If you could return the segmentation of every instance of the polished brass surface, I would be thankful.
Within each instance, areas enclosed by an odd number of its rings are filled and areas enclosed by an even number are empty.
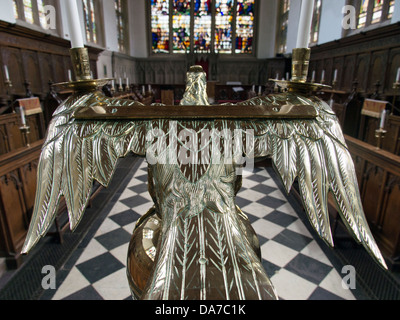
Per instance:
[[[129,245],[127,261],[127,275],[130,288],[133,298],[137,300],[140,299],[151,276],[151,271],[154,266],[155,259],[158,248],[159,241],[162,230],[162,221],[157,214],[155,207],[153,207],[137,222],[131,239]],[[247,216],[237,206],[237,211],[242,231],[250,242],[260,261],[261,261],[261,250],[258,238]]]
[[[288,100],[286,105],[250,105],[245,107],[238,105],[218,105],[214,106],[206,105],[189,105],[167,106],[161,105],[128,107],[99,105],[88,106],[77,109],[74,113],[72,117],[78,120],[124,120],[147,119],[269,119],[315,119],[318,115],[317,110],[311,105],[294,105]]]
[[[307,48],[294,48],[292,54],[292,79],[290,79],[294,82],[306,82],[308,74],[309,68],[309,64],[311,53],[311,49]]]
[[[24,143],[26,147],[30,147],[30,141],[29,137],[30,133],[30,127],[26,125],[23,126],[19,128],[23,136]]]
[[[235,204],[235,196],[240,187],[241,177],[237,169],[243,165],[243,154],[248,159],[270,157],[288,193],[297,178],[304,207],[313,228],[328,245],[333,246],[328,210],[328,193],[331,192],[338,205],[343,222],[354,236],[381,266],[387,266],[373,238],[364,214],[353,163],[337,118],[329,105],[309,93],[287,92],[254,98],[237,104],[244,110],[250,106],[267,106],[280,109],[286,106],[313,106],[318,115],[313,119],[283,119],[266,117],[255,119],[166,119],[162,118],[117,120],[113,118],[101,120],[78,119],[73,117],[80,108],[116,106],[135,108],[145,108],[142,104],[134,101],[108,98],[98,91],[85,92],[77,91],[57,109],[51,122],[38,166],[38,182],[35,206],[23,253],[27,253],[48,231],[55,217],[60,198],[64,194],[72,230],[76,228],[87,207],[94,179],[106,186],[111,180],[118,159],[132,152],[147,159],[149,174],[149,191],[154,201],[154,211],[140,221],[130,247],[128,275],[134,297],[146,300],[162,299],[229,300],[255,299],[276,300],[277,295],[261,263],[254,234],[243,222],[244,215]],[[182,105],[198,107],[192,97],[198,97],[198,106],[207,105],[205,78],[203,72],[188,72],[188,82]],[[235,142],[243,141],[243,149],[234,150],[212,139],[203,141],[201,147],[187,143],[185,135],[181,135],[182,130],[191,134],[199,142],[205,132],[235,132]],[[147,233],[152,242],[143,246],[143,235],[152,217],[161,222],[157,241]],[[177,149],[200,161],[173,161]],[[202,157],[204,150],[218,151],[215,158]],[[153,260],[146,252],[149,247],[157,249]],[[142,274],[138,268],[149,265],[145,269]]]
[[[94,91],[102,87],[114,79],[90,79],[88,80],[84,80],[68,82],[53,84],[52,86],[57,88],[60,89],[70,89],[74,91],[85,92]]]
[[[387,130],[381,128],[375,131],[375,136],[377,139],[377,149],[381,149],[382,148],[383,140],[385,139],[387,132]]]
[[[73,48],[71,49],[70,50],[70,54],[72,62],[74,73],[77,81],[80,81],[91,80],[92,78],[90,66],[90,62],[88,50],[87,48]]]
[[[305,94],[306,95],[310,95],[314,92],[319,91],[326,89],[326,90],[331,89],[331,86],[326,85],[317,83],[313,83],[296,81],[291,81],[279,80],[271,79],[269,80],[275,82],[278,86],[284,89],[287,89],[288,92]]]

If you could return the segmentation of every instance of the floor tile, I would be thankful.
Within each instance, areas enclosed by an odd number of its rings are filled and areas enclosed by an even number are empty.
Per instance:
[[[77,265],[78,269],[90,283],[96,282],[112,273],[125,267],[122,263],[111,254],[107,252],[107,253],[101,255],[96,257]]]
[[[332,269],[332,267],[324,264],[316,260],[301,254],[295,256],[286,266],[285,264],[285,269],[290,271],[303,278],[318,285],[320,283],[325,279]]]
[[[327,250],[322,250],[315,239],[317,235],[306,227],[295,208],[291,206],[279,185],[281,183],[277,176],[262,168],[255,168],[253,172],[249,172],[243,181],[243,187],[238,194],[236,203],[248,217],[259,239],[263,265],[281,299],[286,300],[331,300],[340,299],[353,300],[354,296],[351,291],[342,288],[340,274],[332,265],[326,254]],[[147,167],[144,160],[136,172],[131,178],[125,189],[113,198],[114,205],[98,229],[93,232],[93,238],[87,241],[87,247],[82,249],[82,253],[75,263],[52,299],[109,300],[131,300],[128,282],[126,278],[126,259],[129,242],[137,220],[154,205],[147,189]]]
[[[285,269],[281,269],[278,273],[271,277],[271,280],[279,296],[283,300],[306,300],[310,297],[317,287],[317,285],[311,282],[306,280],[295,274]]]
[[[120,228],[104,234],[103,234],[99,236],[96,236],[96,240],[104,247],[108,250],[111,250],[125,243],[129,242],[131,238],[131,234],[126,231],[122,228]]]

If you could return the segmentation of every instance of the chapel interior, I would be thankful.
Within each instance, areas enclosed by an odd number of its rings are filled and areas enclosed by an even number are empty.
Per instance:
[[[238,195],[238,202],[259,235],[264,266],[283,300],[400,300],[400,0],[315,0],[310,39],[311,56],[307,81],[330,86],[313,93],[332,107],[338,118],[355,165],[364,211],[374,237],[388,265],[388,271],[380,268],[354,240],[341,223],[335,202],[330,198],[329,212],[335,246],[329,249],[309,227],[296,184],[287,195],[268,158],[256,162],[255,173],[243,179],[244,192]],[[87,212],[75,232],[70,231],[65,203],[61,203],[52,230],[29,256],[20,254],[28,229],[35,201],[38,161],[49,124],[55,111],[72,93],[70,89],[54,85],[74,80],[74,76],[70,53],[71,44],[64,0],[1,0],[0,8],[0,300],[60,300],[65,299],[98,300],[131,299],[124,270],[127,246],[136,220],[152,206],[147,191],[146,163],[144,159],[131,155],[121,159],[109,188],[95,184]],[[296,46],[302,0],[77,0],[82,35],[89,53],[91,71],[94,79],[111,79],[101,90],[105,96],[134,100],[149,105],[156,103],[178,106],[184,94],[187,72],[191,66],[200,65],[206,74],[209,103],[215,105],[239,102],[283,91],[271,79],[290,80],[292,71],[292,51]],[[57,278],[56,288],[44,288],[42,268],[47,265],[55,266]],[[343,288],[341,281],[347,274],[343,266],[355,266],[357,288]]]

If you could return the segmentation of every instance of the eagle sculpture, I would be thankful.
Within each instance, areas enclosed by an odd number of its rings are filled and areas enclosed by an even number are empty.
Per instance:
[[[73,231],[82,219],[95,180],[107,187],[111,180],[118,159],[132,153],[147,158],[149,177],[149,190],[155,205],[137,224],[129,247],[127,274],[134,299],[192,300],[275,300],[278,296],[262,265],[257,239],[246,216],[235,204],[235,196],[241,187],[241,169],[247,160],[269,156],[288,193],[297,178],[305,210],[312,226],[318,234],[329,246],[333,246],[328,210],[328,194],[332,193],[344,223],[357,240],[382,267],[386,268],[385,262],[374,240],[363,212],[354,166],[337,118],[329,105],[311,94],[286,92],[257,97],[231,107],[243,109],[243,118],[218,117],[214,119],[167,117],[113,118],[112,114],[121,110],[135,114],[135,110],[145,110],[145,106],[135,101],[108,98],[97,90],[86,92],[75,92],[54,113],[43,148],[38,168],[37,194],[31,223],[22,253],[28,253],[48,231],[54,220],[60,198],[64,195],[69,215],[70,226]],[[181,106],[187,105],[204,109],[208,104],[205,73],[196,66],[190,70],[187,77],[187,85]],[[250,117],[249,112],[253,106],[271,107],[278,115],[297,106],[312,106],[316,116],[311,118],[288,119],[284,117]],[[93,113],[97,117],[79,117],[82,108]],[[108,106],[112,107],[111,115],[105,114]]]

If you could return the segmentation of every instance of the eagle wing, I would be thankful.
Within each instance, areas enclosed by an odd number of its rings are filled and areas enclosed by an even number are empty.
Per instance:
[[[330,191],[335,199],[341,217],[347,228],[357,241],[363,245],[369,253],[382,267],[387,268],[385,261],[372,235],[364,213],[353,161],[347,146],[339,123],[335,114],[329,105],[315,97],[305,97],[289,93],[285,93],[261,98],[257,98],[241,103],[243,105],[261,105],[266,103],[275,105],[279,108],[290,108],[291,103],[315,106],[319,114],[316,119],[302,120],[273,120],[242,122],[242,130],[254,130],[254,146],[252,157],[271,157],[274,167],[279,174],[288,193],[297,177],[302,201],[309,220],[312,226],[323,240],[330,246],[334,246],[330,225],[328,209],[328,196]]]
[[[43,236],[47,233],[55,218],[61,197],[64,196],[68,211],[70,227],[73,231],[79,223],[88,204],[92,189],[94,180],[107,187],[112,178],[118,159],[125,156],[131,152],[141,156],[145,156],[145,134],[147,121],[77,121],[71,118],[74,111],[81,106],[109,104],[129,107],[138,103],[134,101],[109,99],[98,93],[82,94],[77,94],[70,97],[57,109],[50,124],[39,161],[36,197],[31,222],[23,248],[22,253],[27,254]]]

